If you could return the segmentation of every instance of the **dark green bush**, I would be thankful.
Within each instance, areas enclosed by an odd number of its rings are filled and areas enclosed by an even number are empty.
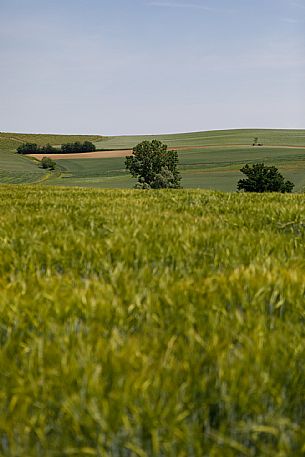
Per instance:
[[[36,143],[24,143],[17,148],[17,153],[25,155],[26,154],[32,154],[39,153],[39,149]]]
[[[57,163],[48,157],[43,157],[41,161],[41,164],[42,168],[47,169],[54,170]]]
[[[94,144],[88,141],[86,141],[82,143],[79,142],[63,144],[61,147],[61,152],[64,153],[77,153],[92,152],[96,150],[96,148]]]
[[[247,192],[256,192],[260,193],[267,192],[272,192],[291,193],[293,189],[294,185],[291,181],[285,180],[283,176],[279,172],[277,168],[273,166],[268,167],[262,163],[257,163],[250,166],[248,164],[243,167],[240,171],[248,177],[239,181],[237,186],[239,190]]]

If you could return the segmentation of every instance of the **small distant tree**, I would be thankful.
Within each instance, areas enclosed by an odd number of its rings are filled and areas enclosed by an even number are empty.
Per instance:
[[[237,187],[239,191],[250,192],[256,192],[260,193],[267,192],[272,192],[291,193],[294,187],[294,185],[291,181],[287,180],[281,175],[276,167],[272,166],[268,167],[262,163],[257,163],[250,166],[248,164],[243,167],[240,171],[248,177],[248,178],[239,180]]]
[[[262,145],[264,144],[259,142],[259,138],[257,137],[255,137],[253,141],[253,146],[264,146]]]
[[[41,166],[43,169],[47,169],[54,170],[57,163],[48,157],[43,157],[41,161]]]
[[[177,151],[172,151],[168,150],[166,145],[159,141],[153,140],[152,142],[144,141],[133,148],[133,155],[129,157],[126,157],[125,165],[127,170],[129,170],[132,176],[138,179],[138,183],[136,184],[136,188],[141,188],[145,189],[152,188],[181,188],[180,184],[181,178],[178,169],[178,155]]]

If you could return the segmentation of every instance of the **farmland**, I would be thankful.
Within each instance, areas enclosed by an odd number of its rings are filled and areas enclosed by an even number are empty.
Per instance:
[[[15,153],[16,149],[24,142],[32,142],[42,146],[49,143],[55,146],[64,142],[89,140],[93,141],[102,139],[102,136],[82,136],[29,134],[4,133],[0,133],[0,183],[10,183],[19,184],[39,182],[49,177],[48,173],[41,169],[38,162],[30,158],[20,156]]]
[[[125,170],[124,159],[121,152],[114,158],[116,150],[128,150],[143,140],[156,138],[166,143],[171,148],[178,148],[182,185],[186,188],[202,188],[226,191],[234,191],[238,180],[241,176],[239,170],[246,163],[264,162],[269,165],[276,165],[284,175],[295,183],[297,192],[303,191],[305,184],[305,130],[228,130],[224,131],[198,132],[183,134],[148,136],[127,136],[113,137],[91,136],[31,135],[13,134],[0,134],[0,169],[3,169],[1,165],[5,160],[8,164],[5,170],[5,175],[0,175],[0,182],[29,182],[39,181],[42,176],[27,175],[27,170],[22,174],[14,169],[17,162],[21,168],[27,158],[22,160],[13,152],[24,141],[35,142],[40,145],[49,143],[55,146],[65,142],[81,141],[86,140],[93,141],[97,149],[106,150],[102,154],[106,156],[108,151],[110,158],[96,158],[84,159],[79,157],[72,159],[62,158],[57,161],[60,173],[51,174],[44,174],[44,184],[49,185],[112,188],[131,188],[135,184]],[[38,163],[32,162],[27,164],[35,172],[43,173],[38,167]],[[263,147],[252,147],[253,137],[258,137]]]
[[[30,183],[40,181],[46,177],[46,173],[40,168],[38,162],[28,158],[19,156],[10,152],[6,152],[0,151],[0,183],[10,183],[19,184]]]
[[[182,185],[186,188],[202,188],[226,191],[236,191],[236,183],[241,176],[240,169],[245,163],[263,162],[269,165],[276,165],[284,175],[295,183],[297,191],[302,191],[305,186],[305,148],[292,147],[265,147],[239,146],[229,147],[209,146],[209,147],[181,150],[179,152],[180,169],[182,177]],[[91,187],[132,187],[134,183],[125,170],[123,157],[104,159],[88,159],[69,160],[63,159],[56,161],[62,168],[62,173],[60,177],[46,183],[63,185]]]
[[[59,456],[148,457],[155,456],[206,457],[231,456],[268,457],[272,455],[297,457],[304,455],[305,429],[304,305],[305,233],[304,223],[305,201],[303,195],[250,195],[188,190],[150,192],[5,185],[0,187],[1,218],[0,223],[0,371],[0,454],[4,456]]]

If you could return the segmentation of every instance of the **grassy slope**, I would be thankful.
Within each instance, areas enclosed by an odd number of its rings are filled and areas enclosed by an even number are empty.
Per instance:
[[[6,133],[0,133],[0,183],[28,183],[40,181],[42,179],[46,176],[46,172],[40,169],[38,163],[30,159],[15,154],[16,148],[25,142],[32,142],[40,145],[44,145],[48,143],[54,145],[58,145],[66,142],[81,141],[87,140],[92,141],[98,141],[103,137],[96,135],[92,136],[60,135],[30,134]]]
[[[233,144],[248,145],[252,143],[255,137],[259,137],[259,140],[266,145],[288,145],[305,146],[305,130],[261,129],[243,129],[241,130],[226,130],[177,134],[146,136],[131,136],[109,137],[102,141],[96,143],[98,146],[110,149],[119,149],[130,148],[134,146],[138,143],[146,139],[150,140],[155,138],[160,140],[171,146],[190,146],[213,145],[222,145]]]
[[[5,186],[0,188],[1,217],[0,222],[0,372],[0,454],[7,457],[20,456],[87,455],[108,457],[213,456],[277,456],[302,457],[305,437],[304,398],[305,386],[304,307],[305,231],[302,219],[305,209],[304,196],[225,194],[196,191],[106,191],[54,188]]]
[[[54,146],[69,142],[82,141],[88,140],[89,141],[96,142],[101,140],[105,138],[100,135],[67,135],[45,134],[33,134],[11,133],[0,133],[0,150],[6,150],[15,151],[17,147],[21,144],[26,142],[35,143],[39,145],[43,145],[50,144]]]
[[[185,187],[216,189],[226,191],[232,191],[236,189],[236,184],[242,175],[239,171],[243,164],[248,163],[261,162],[276,165],[284,175],[295,183],[297,192],[303,190],[305,186],[305,149],[277,147],[263,147],[257,148],[240,146],[232,147],[210,147],[202,149],[190,149],[186,151],[179,151],[180,165],[183,180],[181,184]],[[62,184],[72,186],[79,185],[87,187],[132,187],[134,182],[125,171],[124,158],[114,158],[110,159],[74,160],[62,160],[58,161],[64,172],[61,178],[49,183]]]
[[[295,183],[295,191],[300,191],[304,190],[305,184],[305,149],[278,147],[239,147],[229,148],[192,149],[179,153],[184,186],[196,188],[200,187],[228,191],[236,190],[236,184],[242,176],[239,170],[246,163],[264,162],[265,164],[277,166],[283,175]]]
[[[86,160],[80,159],[70,160],[58,160],[57,163],[60,167],[62,171],[61,177],[54,180],[49,181],[47,185],[57,185],[74,186],[112,188],[110,187],[127,188],[132,188],[135,182],[126,171],[124,163],[124,158],[110,158],[108,159],[90,159]]]
[[[32,141],[41,144],[49,143],[55,145],[64,142],[88,139],[95,142],[98,148],[112,149],[129,148],[144,139],[157,138],[165,142],[170,146],[182,146],[190,148],[179,153],[184,187],[197,187],[210,188],[228,191],[235,190],[237,181],[240,176],[239,170],[242,164],[248,162],[263,161],[269,164],[276,164],[284,174],[295,182],[297,191],[303,190],[305,183],[305,162],[303,158],[305,151],[301,149],[295,149],[283,148],[284,145],[297,146],[305,146],[305,130],[229,130],[223,131],[199,132],[173,135],[116,137],[45,135],[0,134],[0,170],[2,169],[0,176],[0,182],[6,182],[12,179],[18,182],[35,181],[35,173],[32,177],[27,175],[27,170],[21,174],[14,169],[15,161],[21,166],[24,162],[11,153],[22,141]],[[94,161],[59,161],[65,172],[61,178],[57,178],[51,183],[70,186],[99,187],[132,187],[133,181],[124,171],[124,159],[94,159]],[[251,144],[255,136],[259,136],[259,141],[264,143],[265,148],[254,148],[241,145],[247,145]],[[201,145],[210,146],[210,148],[199,150],[191,147]],[[38,170],[32,162],[30,166],[33,172]],[[6,170],[1,164],[1,160],[7,162]]]
[[[241,175],[239,171],[243,164],[261,161],[278,166],[281,172],[295,183],[295,191],[303,191],[305,184],[305,153],[304,149],[297,149],[283,148],[287,145],[294,146],[305,146],[305,130],[250,130],[237,130],[198,132],[186,134],[149,136],[108,137],[101,142],[96,143],[98,148],[115,149],[130,148],[139,142],[148,139],[156,138],[166,143],[171,147],[178,146],[189,147],[189,150],[179,151],[183,186],[187,188],[202,188],[232,191],[236,189],[236,184]],[[133,187],[133,181],[124,171],[124,158],[116,159],[95,159],[94,164],[66,161],[58,161],[67,172],[64,180],[57,179],[53,184],[62,184],[72,186],[97,187]],[[261,148],[254,148],[249,146],[257,135],[265,147]],[[192,149],[192,146],[211,146],[205,149]]]
[[[14,153],[0,150],[0,183],[31,183],[39,181],[46,176],[46,172],[39,167],[39,163],[35,160],[20,156]]]

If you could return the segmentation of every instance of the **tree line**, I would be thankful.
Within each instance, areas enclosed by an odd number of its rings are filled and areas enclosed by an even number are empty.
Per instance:
[[[60,148],[56,148],[49,144],[43,146],[39,146],[35,143],[25,143],[21,145],[17,148],[17,153],[22,155],[31,154],[50,154],[61,153],[65,154],[70,153],[79,153],[92,152],[96,151],[96,147],[92,142],[88,141],[84,141],[83,143],[79,142],[70,143],[62,144]]]

